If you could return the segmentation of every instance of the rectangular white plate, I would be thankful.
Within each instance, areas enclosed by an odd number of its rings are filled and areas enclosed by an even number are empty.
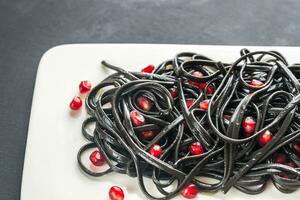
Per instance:
[[[114,64],[128,69],[137,70],[149,64],[157,65],[161,62],[174,56],[178,52],[187,51],[200,53],[217,60],[231,62],[239,57],[239,50],[243,47],[235,46],[209,46],[187,45],[162,45],[140,44],[76,44],[74,45],[64,45],[52,48],[45,53],[40,61],[33,99],[24,167],[21,197],[22,200],[80,200],[87,199],[91,200],[108,199],[107,192],[112,185],[121,186],[125,191],[125,199],[129,200],[138,199],[146,199],[140,191],[137,184],[136,179],[115,173],[96,179],[89,178],[80,171],[77,164],[76,156],[79,148],[86,143],[81,134],[81,125],[86,116],[84,109],[76,115],[71,115],[69,109],[69,101],[78,94],[78,85],[81,80],[90,80],[94,85],[107,76],[112,71],[102,68],[100,64],[101,60],[106,60]],[[250,199],[279,200],[285,199],[294,200],[299,198],[300,190],[291,194],[283,194],[278,191],[270,184],[264,193],[253,196],[244,194],[234,189],[225,195],[220,192],[216,194],[200,193],[196,198],[208,200],[246,200]],[[251,50],[278,50],[285,56],[290,63],[300,61],[300,48],[296,47],[247,47]],[[184,199],[179,196],[174,199]]]

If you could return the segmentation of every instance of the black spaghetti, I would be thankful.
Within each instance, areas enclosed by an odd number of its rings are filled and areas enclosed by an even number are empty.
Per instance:
[[[86,107],[90,116],[83,122],[82,129],[83,136],[90,142],[80,149],[78,155],[79,166],[86,173],[92,176],[101,176],[111,172],[116,172],[137,178],[140,188],[148,199],[170,199],[179,193],[187,184],[192,183],[196,185],[200,191],[213,192],[221,190],[225,193],[233,187],[247,194],[257,194],[263,192],[269,179],[280,192],[289,193],[297,190],[300,186],[300,112],[298,106],[300,102],[300,64],[289,65],[283,56],[275,51],[263,51],[251,52],[246,49],[242,49],[240,58],[232,63],[217,62],[203,55],[188,52],[180,53],[173,58],[162,63],[151,73],[137,72],[130,72],[102,61],[102,65],[117,72],[111,75],[94,87],[86,99]],[[96,147],[103,154],[109,166],[108,170],[100,173],[92,171],[82,161],[82,155],[86,150]],[[144,177],[151,178],[161,195],[157,197],[149,193],[144,184]],[[91,134],[86,127],[91,124],[95,124],[95,129]],[[151,152],[156,144],[162,152]],[[172,191],[165,189],[171,185],[175,186]],[[214,179],[213,183],[204,179],[199,177]]]

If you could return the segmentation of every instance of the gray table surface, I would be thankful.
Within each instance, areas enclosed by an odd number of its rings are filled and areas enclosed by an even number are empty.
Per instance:
[[[60,44],[71,43],[169,43],[192,44],[220,44],[243,45],[288,45],[295,46],[300,45],[300,35],[299,14],[300,0],[253,0],[249,1],[237,0],[192,0],[186,1],[178,0],[72,0],[0,0],[0,121],[0,200],[19,199],[23,164],[27,133],[34,83],[39,60],[42,54],[49,48]]]

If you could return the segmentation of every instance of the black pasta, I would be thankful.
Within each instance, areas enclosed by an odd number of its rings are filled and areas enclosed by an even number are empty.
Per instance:
[[[192,183],[198,187],[200,191],[215,192],[220,190],[226,193],[233,187],[247,194],[257,194],[263,192],[267,182],[271,180],[275,187],[282,192],[289,193],[297,190],[300,186],[300,152],[292,146],[300,145],[300,114],[298,106],[300,99],[300,64],[289,65],[283,56],[275,51],[263,51],[251,52],[246,49],[242,49],[240,58],[232,63],[217,62],[203,55],[187,52],[180,53],[173,58],[162,63],[151,73],[130,72],[102,61],[102,65],[116,71],[92,89],[85,102],[89,117],[83,122],[82,129],[83,136],[90,141],[78,151],[78,160],[80,168],[86,173],[92,176],[100,176],[112,172],[122,173],[132,177],[137,177],[140,188],[148,199],[170,199],[179,193],[187,184]],[[84,165],[82,161],[82,154],[88,149],[96,147],[103,153],[109,166],[109,170],[99,173],[94,172]],[[155,197],[147,191],[144,184],[144,177],[151,178],[161,195]],[[245,118],[250,116],[255,119],[255,125],[251,134],[246,136],[243,132],[243,125]],[[139,126],[134,126],[130,115],[132,111],[136,111],[144,117],[146,123]],[[204,153],[192,156],[188,150],[189,146],[198,141],[203,147]],[[158,159],[148,153],[151,147],[158,143],[164,151]],[[151,108],[139,106],[137,102],[139,96],[148,99],[151,103]],[[267,132],[273,136],[266,144],[260,145],[258,139]],[[274,155],[284,154],[288,164],[276,162]],[[96,124],[93,133],[89,133],[87,128],[88,124]],[[205,100],[209,102],[206,110],[198,106]],[[146,139],[141,135],[145,132],[155,134]],[[198,178],[205,177],[216,180],[212,183]],[[176,185],[172,191],[165,189],[171,185]]]

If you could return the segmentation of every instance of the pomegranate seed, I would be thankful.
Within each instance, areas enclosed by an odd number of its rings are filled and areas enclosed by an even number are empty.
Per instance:
[[[198,87],[203,90],[204,90],[207,84],[206,82],[202,82],[198,84]]]
[[[213,94],[214,92],[214,87],[212,85],[208,85],[207,87],[207,83],[203,82],[202,82],[198,84],[198,87],[203,90],[205,90],[206,87],[206,94]]]
[[[83,81],[81,81],[79,85],[79,89],[80,93],[84,94],[85,93],[89,92],[90,91],[92,86],[91,87],[91,83],[87,80]]]
[[[142,69],[141,72],[148,73],[152,73],[154,71],[155,67],[154,65],[148,65],[148,66]]]
[[[98,150],[96,150],[91,153],[89,158],[93,165],[96,166],[102,166],[105,162],[105,158],[102,153]]]
[[[151,130],[147,131],[143,131],[141,135],[142,138],[145,139],[152,139],[156,134],[157,133]]]
[[[243,132],[245,137],[249,137],[254,134],[255,129],[256,125],[256,122],[253,117],[249,116],[245,118],[242,123]]]
[[[79,96],[75,96],[77,97],[74,97],[70,103],[70,109],[75,110],[76,110],[80,109],[82,105],[82,101],[80,97]]]
[[[171,95],[173,98],[177,97],[178,93],[176,88],[170,88],[169,90]]]
[[[145,120],[144,116],[139,113],[138,111],[134,110],[130,112],[130,116],[133,126],[141,126],[145,124]]]
[[[277,153],[279,154],[275,154],[274,159],[274,163],[281,164],[285,164],[287,161],[287,159],[285,155],[281,153]]]
[[[204,111],[207,111],[209,103],[209,100],[207,99],[202,101],[201,101],[199,105],[200,109]]]
[[[183,189],[181,192],[181,195],[186,198],[191,199],[196,197],[198,192],[198,189],[196,185],[194,184],[190,184],[184,188]]]
[[[300,142],[295,142],[297,143],[293,143],[292,146],[293,149],[295,153],[300,154]]]
[[[191,80],[188,81],[189,84],[199,88],[199,83]]]
[[[194,73],[193,71],[191,75],[195,77],[199,78],[203,77],[203,74],[202,73],[198,71],[194,71]],[[201,83],[191,80],[189,80],[188,83],[197,87],[199,87],[199,84]]]
[[[213,94],[214,93],[214,89],[212,85],[208,85],[206,91],[207,94]]]
[[[149,152],[151,155],[157,158],[159,158],[160,157],[162,153],[162,149],[160,145],[155,144],[150,148]]]
[[[254,79],[252,79],[252,81],[250,83],[251,86],[260,87],[258,86],[263,86],[264,84],[264,83],[258,80]]]
[[[209,94],[213,94],[214,90],[214,87],[212,85],[208,85],[208,87],[206,82],[198,82],[190,80],[188,82],[192,85],[193,85],[203,90],[205,90],[205,87],[206,89],[206,93]],[[195,77],[199,78],[203,77],[203,74],[201,73],[202,72],[196,71],[191,74],[191,75]],[[207,89],[206,87],[207,86]]]
[[[258,141],[260,146],[264,146],[265,145],[272,140],[273,135],[272,134],[269,130],[266,130],[266,131],[260,134],[259,137]]]
[[[138,97],[136,102],[138,107],[145,111],[147,111],[151,110],[152,106],[153,108],[154,103],[148,98],[143,96],[140,96]]]
[[[189,150],[192,155],[200,155],[204,153],[204,151],[202,145],[198,142],[196,142],[194,143],[189,146]]]
[[[186,104],[188,108],[190,108],[194,102],[196,100],[192,99],[188,99],[187,101],[186,99]]]
[[[206,93],[208,94],[212,94],[214,91],[214,89],[212,85],[208,85],[208,87],[206,82],[202,82],[198,84],[198,86],[200,89],[205,90],[206,87]]]
[[[109,196],[110,200],[123,200],[124,198],[124,193],[122,189],[120,187],[116,186],[112,186],[109,191]]]
[[[199,78],[203,77],[203,73],[202,73],[198,71],[194,71],[194,73],[193,71],[191,75],[195,77]]]

